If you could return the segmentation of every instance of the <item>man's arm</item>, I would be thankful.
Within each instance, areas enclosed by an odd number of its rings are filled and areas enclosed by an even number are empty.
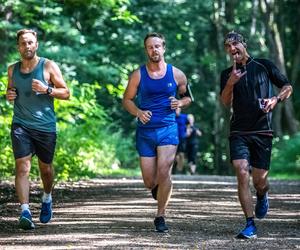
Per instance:
[[[231,106],[233,98],[233,92],[234,84],[233,84],[228,80],[222,92],[220,97],[222,102],[224,106]]]
[[[51,60],[47,60],[45,63],[44,75],[46,80],[54,85],[54,87],[49,95],[55,98],[65,100],[69,99],[70,95],[70,92],[64,80],[61,72],[57,64]],[[33,91],[41,93],[47,94],[48,87],[43,84],[41,84],[39,80],[33,80],[32,89]]]
[[[286,85],[282,87],[279,93],[276,98],[277,98],[277,102],[282,101],[283,101],[288,98],[289,98],[293,91],[293,89],[291,85]]]
[[[293,89],[291,85],[284,85],[280,90],[279,94],[268,99],[265,99],[265,108],[262,110],[266,113],[274,109],[276,105],[280,102],[285,100],[285,99],[289,98],[293,91]]]
[[[186,94],[188,90],[187,89],[187,79],[185,75],[182,71],[175,67],[173,67],[173,72],[175,80],[177,83],[178,88],[178,92],[179,96],[183,96],[183,97],[179,100],[178,101],[175,97],[171,99],[171,108],[174,109],[187,107],[192,101],[191,97],[189,96],[184,96]]]
[[[10,65],[8,68],[8,81],[6,95],[6,99],[11,102],[17,97],[16,90],[14,87],[12,79],[12,74],[14,66],[15,65]]]
[[[242,73],[241,70],[237,70],[236,67],[236,61],[234,61],[233,64],[232,71],[221,94],[221,99],[222,103],[226,106],[230,106],[232,104],[233,96],[233,90],[234,86],[246,73],[246,71]]]
[[[150,119],[152,114],[151,111],[145,111],[141,110],[135,105],[134,100],[137,94],[139,84],[140,80],[140,72],[139,70],[135,70],[129,78],[128,84],[124,93],[122,103],[123,107],[131,114],[139,119],[143,124],[147,123]]]

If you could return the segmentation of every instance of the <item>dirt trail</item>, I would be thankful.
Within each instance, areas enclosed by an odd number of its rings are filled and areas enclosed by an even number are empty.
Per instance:
[[[33,185],[31,191],[31,205],[36,229],[32,231],[24,231],[17,228],[17,220],[19,213],[12,183],[0,183],[0,249],[126,249],[254,249],[300,249],[300,181],[281,181],[271,180],[270,201],[270,210],[266,219],[255,222],[258,228],[258,239],[248,241],[234,239],[235,234],[244,226],[244,219],[237,199],[235,177],[203,176],[174,176],[174,184],[173,195],[168,209],[167,220],[170,230],[167,234],[154,233],[153,220],[156,210],[156,204],[149,191],[144,188],[141,179],[101,179],[62,184],[56,185],[54,195],[54,216],[50,224],[44,225],[38,222],[40,194],[40,188],[38,184]]]

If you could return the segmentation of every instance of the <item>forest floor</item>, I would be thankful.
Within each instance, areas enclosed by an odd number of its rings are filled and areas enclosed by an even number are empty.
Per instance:
[[[54,202],[53,206],[54,216],[50,223],[44,224],[38,223],[41,192],[40,183],[34,183],[31,187],[31,207],[36,230],[24,231],[18,228],[19,207],[15,195],[13,183],[9,182],[0,182],[0,249],[89,249],[234,249],[261,249],[300,249],[300,181],[287,181],[271,180],[270,199],[270,209],[266,219],[255,221],[258,228],[258,238],[253,240],[239,240],[234,237],[243,227],[245,222],[237,197],[235,177],[213,176],[191,176],[175,175],[173,179],[173,194],[168,208],[166,220],[170,230],[168,234],[154,232],[153,220],[156,212],[156,203],[152,198],[150,192],[144,188],[142,180],[138,178],[102,179],[96,179],[87,181],[69,182],[56,184],[53,194]]]

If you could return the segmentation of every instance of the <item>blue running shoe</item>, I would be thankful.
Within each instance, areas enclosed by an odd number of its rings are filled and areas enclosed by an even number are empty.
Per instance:
[[[257,229],[255,225],[253,224],[249,224],[251,225],[246,225],[246,226],[236,237],[236,238],[241,239],[253,239],[257,238]]]
[[[263,219],[266,215],[268,211],[269,206],[268,197],[268,193],[266,193],[263,198],[259,199],[257,196],[257,202],[255,208],[255,214],[258,219]]]
[[[40,222],[43,223],[48,223],[52,217],[52,202],[46,203],[47,202],[42,202],[42,205],[40,215]]]
[[[30,230],[35,228],[35,226],[33,222],[32,221],[32,217],[29,210],[24,210],[21,214],[20,218],[19,219],[19,227],[25,230]]]

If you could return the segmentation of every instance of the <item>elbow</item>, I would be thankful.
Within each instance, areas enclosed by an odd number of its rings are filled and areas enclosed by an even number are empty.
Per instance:
[[[125,110],[126,108],[126,102],[127,104],[126,99],[123,98],[122,101],[122,106]]]
[[[225,98],[221,98],[223,97],[221,96],[220,100],[222,104],[226,107],[230,107],[232,103],[232,100],[229,100]]]
[[[226,107],[227,107],[231,106],[233,98],[232,94],[229,94],[223,91],[222,92],[219,97],[220,97],[220,100],[222,104]]]

